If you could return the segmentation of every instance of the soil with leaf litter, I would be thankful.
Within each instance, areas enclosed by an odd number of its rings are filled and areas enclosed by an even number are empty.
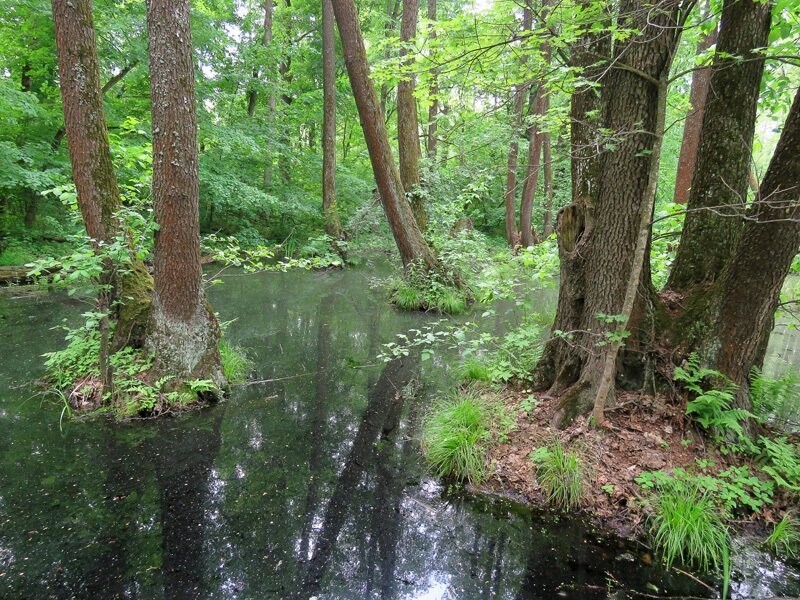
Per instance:
[[[713,462],[720,471],[732,464],[741,464],[741,457],[725,456],[708,444],[685,416],[683,407],[668,401],[662,396],[650,397],[632,393],[618,393],[616,406],[606,411],[606,420],[600,428],[591,426],[586,416],[578,418],[563,431],[550,424],[560,399],[552,397],[541,398],[533,409],[527,413],[518,409],[528,394],[512,392],[504,395],[502,399],[509,411],[516,414],[516,424],[503,443],[496,444],[489,450],[490,476],[480,490],[501,495],[536,506],[547,506],[547,497],[536,478],[536,467],[530,457],[531,452],[558,438],[568,448],[578,451],[584,466],[584,493],[580,509],[599,526],[613,531],[625,538],[640,539],[646,525],[645,496],[635,480],[642,472],[673,469],[679,466],[691,471],[699,458]],[[759,526],[761,519],[773,520],[768,506],[764,515],[745,517],[743,524]]]

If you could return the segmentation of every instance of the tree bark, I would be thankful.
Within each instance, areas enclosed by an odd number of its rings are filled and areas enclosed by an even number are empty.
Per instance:
[[[370,77],[366,52],[355,6],[353,0],[333,0],[333,6],[343,48],[345,62],[357,107],[381,201],[405,268],[414,263],[420,263],[426,269],[439,269],[439,263],[423,237],[408,203],[393,156],[378,99]]]
[[[752,408],[749,396],[749,375],[753,366],[761,367],[769,337],[774,325],[774,316],[780,297],[780,293],[794,257],[800,248],[800,128],[800,90],[798,90],[786,120],[777,146],[756,198],[747,215],[733,254],[724,271],[714,297],[720,300],[717,318],[707,320],[714,327],[706,339],[706,355],[710,354],[710,363],[738,385],[737,404],[743,408]]]
[[[711,67],[696,69],[693,74],[690,92],[690,108],[684,123],[684,129],[677,170],[673,202],[686,205],[695,169],[706,100],[712,71]],[[702,37],[698,44],[696,54],[701,55],[717,42],[717,28]]]
[[[516,202],[518,157],[519,151],[519,136],[522,123],[522,117],[527,85],[520,83],[515,85],[513,96],[511,141],[510,139],[506,175],[505,206],[505,227],[507,243],[513,250],[519,243],[519,234],[517,230]],[[526,7],[523,14],[522,32],[530,30],[532,26],[532,11]],[[519,60],[523,65],[526,59],[524,54]]]
[[[688,209],[679,246],[667,286],[673,292],[684,293],[696,284],[711,284],[717,279],[730,256],[741,224],[740,218],[747,196],[749,166],[751,159],[760,83],[764,65],[763,55],[754,50],[767,46],[770,25],[771,3],[754,0],[727,0],[723,6],[718,43],[705,108],[697,158],[687,205]]]
[[[335,240],[342,239],[342,230],[336,204],[336,91],[334,14],[331,0],[322,0],[322,11],[323,47],[322,51],[323,67],[323,121],[322,144],[323,157],[322,164],[322,178],[323,212],[325,232]]]
[[[579,143],[578,155],[573,158],[573,204],[562,213],[559,222],[560,253],[564,258],[555,329],[572,333],[571,341],[556,336],[547,345],[536,372],[538,387],[550,387],[552,393],[564,392],[555,421],[561,425],[591,409],[603,376],[605,357],[597,346],[615,326],[601,315],[617,315],[623,310],[630,274],[636,270],[636,249],[643,219],[650,217],[646,200],[650,186],[651,160],[658,141],[659,84],[668,72],[680,33],[678,0],[665,0],[646,6],[635,0],[628,0],[621,3],[619,21],[623,27],[632,27],[639,31],[629,42],[616,48],[613,63],[602,78],[602,126],[612,133],[613,150],[600,153],[598,162],[589,150],[594,150],[596,133],[579,131],[572,144]],[[589,115],[582,111],[584,98],[573,98],[572,115],[585,119]],[[639,288],[644,298],[650,294],[648,276]],[[579,51],[577,59],[586,58],[597,64],[597,53],[582,57]],[[642,273],[650,273],[645,251]]]
[[[147,347],[155,356],[154,370],[157,376],[168,375],[174,377],[169,384],[176,387],[189,379],[209,379],[219,386],[224,385],[218,348],[220,333],[216,319],[204,296],[200,258],[197,124],[189,0],[149,0],[147,20],[149,38],[150,80],[153,132],[153,191],[155,215],[159,228],[155,235],[153,308],[148,331]]]
[[[52,5],[58,55],[58,64],[66,133],[79,207],[87,233],[94,241],[95,249],[99,251],[101,244],[111,244],[121,232],[121,226],[115,215],[122,207],[111,156],[105,119],[93,20],[91,0],[53,0]],[[136,348],[142,345],[150,303],[152,280],[141,262],[132,257],[131,264],[124,268],[106,262],[101,283],[112,288],[103,294],[102,304],[110,305],[116,324],[112,350],[128,345]]]
[[[400,39],[401,45],[399,53],[404,72],[397,86],[397,122],[400,175],[402,183],[411,204],[413,213],[421,230],[426,230],[427,218],[422,196],[417,189],[420,183],[420,172],[419,168],[420,156],[419,125],[415,94],[415,76],[410,71],[414,62],[413,56],[409,55],[408,46],[415,40],[419,5],[418,0],[403,0],[403,10],[401,22]]]

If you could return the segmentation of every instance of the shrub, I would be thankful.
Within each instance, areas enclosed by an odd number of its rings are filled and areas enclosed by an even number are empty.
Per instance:
[[[446,398],[437,403],[425,420],[423,427],[422,443],[424,455],[438,477],[452,476],[459,480],[465,480],[471,483],[480,483],[486,477],[485,457],[490,434],[489,428],[490,414],[483,402],[475,393],[469,392],[464,395]]]
[[[456,276],[445,269],[441,272],[429,270],[411,263],[408,267],[404,278],[395,284],[390,300],[398,308],[402,310],[430,310],[447,314],[459,314],[466,311],[470,300],[469,293],[456,285]]]
[[[584,494],[584,468],[578,453],[566,449],[560,440],[554,440],[544,447],[539,448],[531,453],[530,457],[536,465],[536,477],[545,492],[548,502],[565,509],[574,509],[578,507]]]

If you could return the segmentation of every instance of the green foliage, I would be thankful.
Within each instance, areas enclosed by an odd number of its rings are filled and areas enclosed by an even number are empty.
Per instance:
[[[488,355],[485,360],[490,380],[499,383],[504,383],[511,380],[524,381],[530,381],[535,366],[541,356],[543,348],[543,329],[536,318],[528,318],[522,324],[508,332],[499,342],[489,337],[482,338],[482,342],[490,348]]]
[[[727,571],[728,558],[730,553],[730,544],[728,530],[719,509],[706,491],[690,482],[672,478],[671,484],[662,486],[652,500],[652,511],[649,524],[654,546],[661,554],[667,565],[671,565],[677,561],[681,563],[694,566],[704,571],[723,568]]]
[[[412,264],[406,268],[405,277],[395,284],[391,297],[391,301],[398,309],[411,311],[416,310],[433,311],[445,314],[459,314],[466,311],[469,303],[469,296],[467,292],[458,288],[452,275],[449,273],[430,270],[418,265]]]
[[[788,370],[780,378],[769,378],[756,368],[751,371],[750,386],[750,395],[754,408],[755,413],[763,420],[773,422],[778,425],[797,424],[800,420],[800,373],[794,370]]]
[[[687,361],[685,367],[676,367],[673,376],[675,380],[683,383],[686,388],[695,394],[695,398],[687,403],[686,413],[694,418],[704,429],[715,431],[720,437],[732,432],[740,440],[745,437],[741,422],[749,418],[755,418],[754,414],[746,410],[731,407],[735,397],[736,386],[720,372],[702,367],[699,358],[696,354],[692,354]],[[722,389],[716,389],[705,384],[708,378],[722,383]]]
[[[761,435],[757,441],[757,445],[760,449],[759,458],[761,465],[761,470],[772,478],[779,487],[796,494],[800,492],[800,449],[797,445],[790,443],[784,436],[772,439]]]
[[[764,544],[776,554],[793,558],[797,557],[800,546],[800,526],[794,513],[788,511],[775,526],[769,536],[765,539]]]
[[[491,381],[491,377],[489,369],[486,364],[476,359],[468,360],[460,366],[459,370],[461,378],[470,381],[481,381],[486,382]]]
[[[228,382],[232,384],[245,382],[251,364],[245,353],[240,349],[232,345],[223,337],[220,342],[219,349],[223,372]]]
[[[537,480],[544,490],[548,502],[561,508],[571,510],[579,507],[585,491],[584,478],[585,469],[579,454],[573,450],[567,450],[559,439],[554,439],[546,445],[531,452],[530,457],[536,466],[536,476]]]
[[[490,438],[489,424],[490,415],[482,399],[475,392],[469,392],[462,395],[450,396],[438,401],[424,421],[422,437],[422,444],[424,455],[438,477],[452,476],[459,480],[465,480],[471,483],[480,483],[486,476],[485,456]]]

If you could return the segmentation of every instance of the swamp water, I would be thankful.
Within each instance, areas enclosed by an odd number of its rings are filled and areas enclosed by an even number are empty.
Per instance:
[[[374,358],[397,333],[434,321],[434,316],[398,314],[386,305],[385,292],[366,270],[321,273],[234,274],[209,293],[223,320],[236,319],[228,328],[229,340],[247,350],[257,382],[236,389],[229,400],[208,409],[159,420],[117,424],[104,420],[59,422],[60,407],[33,396],[28,383],[42,374],[41,353],[62,347],[62,332],[50,329],[65,320],[76,324],[87,305],[60,296],[24,289],[3,290],[0,300],[0,598],[159,598],[480,599],[713,597],[713,593],[683,575],[653,566],[644,552],[592,531],[579,520],[532,512],[513,504],[450,493],[426,473],[418,449],[419,420],[434,391],[454,386],[442,352],[425,362],[412,357],[384,363]],[[799,575],[751,549],[742,553],[733,597],[748,598],[798,595]],[[423,382],[416,396],[396,393],[415,381]],[[498,316],[494,325],[501,330],[504,316]]]

